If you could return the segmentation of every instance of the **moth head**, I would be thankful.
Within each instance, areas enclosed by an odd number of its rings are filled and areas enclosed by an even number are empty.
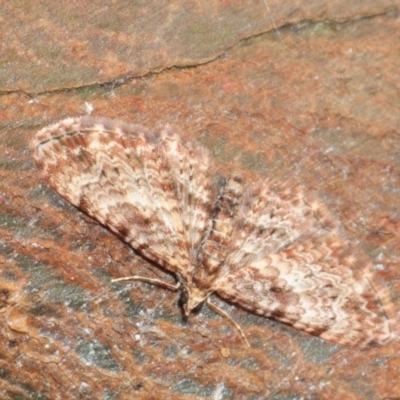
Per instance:
[[[196,287],[190,287],[186,286],[181,293],[181,301],[185,317],[189,317],[190,314],[199,310],[207,298],[209,294],[204,292]]]

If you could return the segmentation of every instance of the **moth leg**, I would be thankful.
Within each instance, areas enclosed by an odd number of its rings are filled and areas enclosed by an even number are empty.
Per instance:
[[[127,277],[118,278],[110,280],[112,283],[117,282],[131,280],[135,280],[144,282],[157,286],[165,288],[172,291],[176,291],[180,288],[181,284],[182,283],[178,282],[174,285],[168,283],[158,279],[156,279],[140,276],[129,276]]]
[[[242,338],[245,342],[248,347],[251,347],[244,332],[238,323],[234,321],[232,317],[227,313],[211,302],[209,296],[206,300],[206,303],[211,310],[217,314],[224,318],[234,326],[240,334]]]

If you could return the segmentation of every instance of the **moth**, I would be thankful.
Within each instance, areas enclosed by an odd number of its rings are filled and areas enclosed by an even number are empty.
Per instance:
[[[237,177],[221,177],[206,150],[196,143],[183,140],[168,127],[154,133],[143,127],[103,118],[81,117],[62,120],[39,131],[31,142],[33,157],[42,176],[60,195],[126,241],[140,254],[176,276],[178,285],[163,284],[168,288],[182,291],[184,315],[189,316],[200,304],[207,303],[216,313],[226,314],[209,300],[213,294],[256,314],[273,318],[298,329],[336,343],[364,346],[368,344],[385,344],[396,336],[392,305],[385,291],[372,284],[367,265],[354,256],[354,250],[342,236],[341,228],[322,203],[309,195],[299,186],[262,178],[257,184],[249,184]],[[154,280],[134,276],[120,279],[138,279],[159,283]]]

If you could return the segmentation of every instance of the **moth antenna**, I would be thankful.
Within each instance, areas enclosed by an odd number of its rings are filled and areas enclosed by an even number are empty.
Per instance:
[[[114,279],[111,280],[112,283],[124,281],[133,280],[139,281],[151,284],[157,286],[165,288],[172,291],[176,291],[181,287],[181,283],[179,281],[174,285],[168,283],[158,279],[151,278],[140,276],[138,276],[134,275],[136,276],[131,276],[118,278]]]
[[[243,330],[239,324],[226,312],[211,302],[209,296],[206,300],[206,303],[211,310],[225,319],[236,328],[236,329],[240,334],[242,338],[245,342],[248,347],[250,348],[251,346]]]

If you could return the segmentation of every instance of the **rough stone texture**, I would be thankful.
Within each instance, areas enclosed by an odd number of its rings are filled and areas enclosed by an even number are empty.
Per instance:
[[[344,0],[283,0],[247,0],[238,2],[190,0],[169,2],[120,0],[106,3],[102,0],[88,1],[71,0],[60,4],[46,0],[33,2],[21,0],[3,3],[0,13],[2,31],[0,89],[8,93],[17,90],[30,93],[39,93],[106,83],[112,81],[118,85],[132,78],[174,67],[198,65],[215,59],[243,39],[286,25],[306,21],[317,21],[328,20],[338,22],[381,14],[398,8],[400,0],[367,0],[351,2]]]
[[[170,46],[160,46],[158,64],[141,69],[130,65],[135,55],[126,22],[116,19],[125,52],[116,48],[105,53],[96,45],[100,33],[89,21],[104,9],[70,7],[78,13],[74,19],[68,16],[66,5],[44,18],[45,1],[35,6],[21,2],[12,15],[2,8],[3,46],[0,149],[0,394],[1,398],[125,399],[266,398],[371,399],[400,397],[398,344],[362,351],[335,346],[228,305],[220,304],[249,334],[254,347],[247,349],[229,324],[205,309],[185,324],[176,311],[177,297],[172,293],[137,282],[120,292],[110,282],[110,277],[136,273],[164,277],[164,273],[140,259],[122,242],[63,201],[40,181],[28,149],[29,140],[44,125],[68,116],[82,115],[93,109],[93,114],[133,121],[151,127],[168,123],[179,126],[185,135],[204,144],[223,168],[238,169],[252,180],[261,175],[295,179],[322,196],[344,226],[349,237],[375,264],[375,280],[388,287],[399,311],[400,307],[400,204],[400,97],[399,21],[395,13],[365,19],[366,11],[352,10],[356,3],[343,2],[337,9],[352,11],[339,24],[326,22],[297,24],[252,38],[263,29],[238,36],[232,41],[210,50],[211,57],[186,56],[190,63],[178,62]],[[187,63],[196,67],[173,69],[135,79],[119,79],[128,71],[149,72]],[[87,64],[104,71],[104,79],[75,61],[85,59],[82,47],[89,47]],[[64,36],[83,36],[75,49]],[[373,2],[384,10],[399,3]],[[62,32],[59,39],[47,24],[51,22]],[[217,54],[222,56],[207,64],[195,66]],[[314,20],[327,18],[327,12],[316,12]],[[276,10],[269,3],[272,14],[272,21],[277,21]],[[248,25],[237,13],[242,29]],[[39,23],[46,24],[42,31],[36,30]],[[50,89],[54,92],[33,95]],[[117,63],[115,54],[124,59]]]

